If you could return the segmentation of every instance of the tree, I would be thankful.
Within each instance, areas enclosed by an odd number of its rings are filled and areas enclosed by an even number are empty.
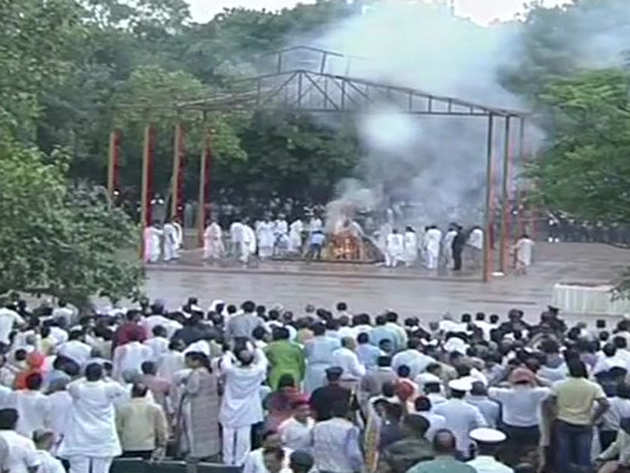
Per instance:
[[[0,173],[3,177],[3,184],[0,188],[0,218],[3,223],[3,230],[0,234],[0,295],[11,290],[35,294],[45,294],[66,299],[83,307],[91,294],[115,298],[135,296],[143,280],[143,273],[138,258],[129,255],[138,250],[139,230],[121,210],[110,206],[104,193],[89,186],[67,187],[65,179],[67,157],[59,150],[47,157],[34,148],[26,148],[13,141],[0,141]]]
[[[619,69],[608,69],[582,73],[572,78],[555,81],[545,88],[541,98],[548,111],[553,133],[549,139],[548,147],[530,169],[530,175],[536,179],[538,198],[548,208],[565,211],[579,219],[595,222],[627,224],[630,220],[630,121],[630,73]]]

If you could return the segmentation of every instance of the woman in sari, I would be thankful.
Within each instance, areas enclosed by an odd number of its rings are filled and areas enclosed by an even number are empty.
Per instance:
[[[211,370],[209,360],[205,354],[200,352],[189,352],[185,358],[186,366],[192,370],[183,382],[183,393],[180,410],[180,432],[185,435],[187,456],[192,462],[219,456],[221,450],[221,445],[218,420],[220,401],[218,377]]]

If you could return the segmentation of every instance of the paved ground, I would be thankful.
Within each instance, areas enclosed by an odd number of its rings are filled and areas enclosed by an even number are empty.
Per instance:
[[[236,267],[208,267],[200,264],[196,253],[187,255],[183,263],[151,266],[148,270],[149,278],[147,288],[150,298],[163,297],[170,305],[182,303],[190,294],[197,296],[205,308],[214,299],[223,299],[237,304],[248,298],[267,305],[279,302],[297,313],[308,303],[329,307],[340,301],[347,301],[353,312],[364,311],[373,314],[387,308],[396,309],[403,318],[415,314],[426,320],[432,319],[447,311],[456,314],[479,311],[504,315],[512,306],[524,309],[529,319],[536,319],[541,310],[550,301],[553,284],[557,282],[608,282],[616,276],[628,257],[628,251],[604,245],[571,243],[551,244],[542,243],[537,246],[535,263],[526,277],[507,276],[486,284],[480,282],[477,275],[468,273],[460,276],[438,275],[423,270],[391,269],[366,265],[348,265],[337,263],[307,265],[299,262],[268,262],[251,269]]]

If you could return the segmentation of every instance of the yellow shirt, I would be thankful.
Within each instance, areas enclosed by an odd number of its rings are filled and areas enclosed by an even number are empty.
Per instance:
[[[571,424],[580,425],[587,425],[591,423],[593,403],[598,399],[606,398],[605,394],[601,386],[584,378],[579,378],[571,377],[567,379],[556,383],[552,387],[552,395],[556,397],[558,414],[557,415],[558,419]]]
[[[168,437],[166,417],[161,407],[151,402],[146,398],[133,398],[127,403],[119,407],[116,412],[116,421],[118,433],[123,451],[147,451],[166,447]]]

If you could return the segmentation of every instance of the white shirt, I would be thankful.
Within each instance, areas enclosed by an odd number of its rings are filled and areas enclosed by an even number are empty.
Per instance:
[[[47,396],[38,391],[24,390],[13,391],[10,403],[18,412],[18,419],[16,431],[30,439],[34,430],[43,428],[47,426],[50,412],[50,404]]]
[[[181,370],[185,369],[185,359],[183,352],[173,351],[169,351],[160,358],[158,362],[158,376],[172,382],[175,373]]]
[[[497,461],[491,456],[480,455],[465,464],[472,466],[475,469],[477,473],[513,473],[513,469]]]
[[[78,340],[71,340],[59,346],[58,350],[58,354],[59,354],[72,359],[82,367],[89,359],[91,355],[92,348],[87,344]]]
[[[37,450],[37,454],[40,461],[40,465],[38,469],[37,468],[37,473],[66,473],[62,463],[48,452],[44,450]]]
[[[0,436],[8,443],[9,449],[9,454],[8,467],[10,473],[28,473],[28,468],[39,466],[41,462],[34,444],[32,440],[21,435],[13,431],[7,430],[0,430]]]
[[[9,335],[13,328],[14,324],[23,324],[24,320],[18,313],[12,310],[5,307],[1,307],[0,310],[0,342],[7,344],[9,343]]]
[[[394,255],[398,255],[402,254],[404,247],[404,240],[402,234],[396,234],[392,233],[387,236],[386,243],[387,252]]]
[[[248,453],[245,458],[242,471],[241,473],[269,473],[267,469],[264,464],[263,453],[263,448],[259,448]],[[291,450],[287,448],[283,448],[285,454],[283,462],[283,469],[288,468],[290,459]]]
[[[113,457],[121,454],[121,449],[116,429],[114,403],[120,397],[125,395],[125,389],[117,383],[102,380],[90,382],[84,379],[80,379],[69,384],[67,389],[73,400],[66,432],[58,454],[63,458],[74,456],[105,457]]]
[[[72,398],[67,391],[63,390],[64,391],[58,391],[48,395],[48,400],[50,408],[49,427],[55,434],[57,440],[66,433],[70,409],[72,408]]]
[[[53,310],[52,315],[52,319],[55,320],[59,318],[63,318],[68,326],[72,324],[75,314],[75,313],[71,308],[67,307],[58,307]]]
[[[419,412],[419,414],[428,420],[430,425],[429,428],[425,434],[425,438],[430,441],[433,441],[436,431],[446,428],[446,420],[443,416],[429,412]]]
[[[482,249],[483,247],[483,232],[481,229],[477,228],[472,231],[468,239],[468,245],[469,245],[477,249]]]
[[[310,438],[311,431],[314,425],[314,420],[311,418],[307,419],[307,423],[303,424],[292,417],[282,422],[278,427],[278,431],[281,436],[283,445],[293,450],[309,450],[310,446],[311,436]]]
[[[531,265],[531,263],[533,248],[535,244],[531,239],[526,238],[522,238],[515,244],[516,257],[520,262],[527,266]]]
[[[142,342],[152,350],[153,354],[152,360],[155,361],[159,360],[162,355],[168,352],[169,340],[163,337],[154,337],[149,339]]]
[[[366,374],[366,369],[360,362],[355,352],[345,347],[340,347],[333,352],[331,366],[340,366],[343,370],[341,377],[342,380],[357,380]]]
[[[114,378],[120,378],[124,372],[128,370],[140,372],[141,364],[152,359],[153,353],[151,348],[142,344],[141,342],[134,341],[118,347],[114,350],[113,363],[113,370]]]
[[[220,423],[230,428],[238,428],[247,426],[263,421],[262,401],[260,397],[260,385],[266,377],[268,364],[266,358],[260,349],[256,349],[255,359],[249,367],[235,366],[230,352],[222,358],[221,370],[225,376],[225,390],[221,405],[219,416]]]
[[[167,338],[171,338],[177,330],[183,328],[182,324],[174,320],[169,319],[161,315],[150,315],[141,321],[140,324],[145,330],[149,337],[153,337],[152,332],[153,328],[159,325],[165,328],[167,332]]]
[[[540,404],[551,392],[550,388],[539,387],[531,388],[527,386],[519,386],[517,385],[512,388],[490,388],[488,393],[490,398],[494,399],[500,402],[502,406],[502,419],[505,424],[517,427],[531,427],[539,424],[539,419],[538,415]]]
[[[50,336],[54,338],[56,340],[57,344],[58,345],[67,342],[69,337],[68,332],[56,326],[50,326]]]
[[[410,368],[410,378],[414,380],[416,376],[424,371],[429,364],[436,361],[432,358],[422,353],[415,349],[407,349],[396,354],[392,359],[392,367],[396,372],[399,366],[405,365]]]
[[[443,416],[446,421],[446,427],[452,431],[456,439],[457,449],[468,456],[469,449],[471,442],[468,434],[474,429],[487,426],[485,419],[477,407],[470,405],[464,400],[452,398],[436,406],[433,410],[434,413]]]

